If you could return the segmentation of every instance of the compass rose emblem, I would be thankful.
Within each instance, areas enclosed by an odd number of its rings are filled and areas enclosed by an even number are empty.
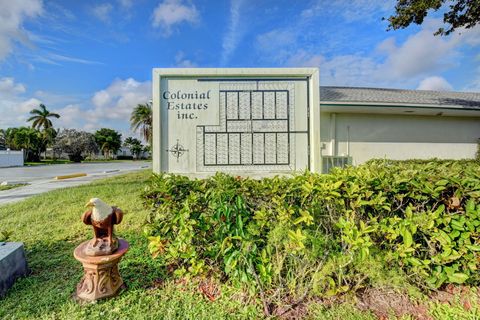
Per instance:
[[[166,150],[166,151],[171,153],[177,160],[178,163],[180,157],[184,155],[184,153],[189,151],[189,150],[184,148],[179,142],[178,138],[176,144],[171,147],[171,148]]]

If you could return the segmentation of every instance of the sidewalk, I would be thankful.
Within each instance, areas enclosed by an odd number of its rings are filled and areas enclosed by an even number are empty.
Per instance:
[[[8,190],[0,191],[0,205],[17,202],[32,196],[42,193],[61,188],[65,188],[85,184],[98,179],[104,178],[139,170],[151,169],[151,162],[139,162],[113,163],[77,164],[73,165],[53,165],[33,167],[3,168],[0,169],[0,182],[5,181],[12,181],[16,182],[29,183],[29,185]],[[86,173],[87,176],[62,180],[54,180],[54,176],[71,174],[73,173]]]

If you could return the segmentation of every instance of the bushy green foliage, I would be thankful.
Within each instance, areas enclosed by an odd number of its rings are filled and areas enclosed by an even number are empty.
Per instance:
[[[146,204],[153,209],[145,228],[150,241],[149,251],[176,275],[213,273],[230,280],[255,285],[258,289],[283,288],[288,291],[331,295],[357,289],[373,281],[373,271],[378,265],[386,269],[403,269],[412,282],[426,287],[435,288],[445,283],[480,284],[477,272],[480,247],[480,168],[476,162],[434,161],[425,163],[407,162],[373,161],[365,165],[334,170],[328,175],[305,173],[290,177],[278,177],[258,180],[219,174],[203,180],[174,175],[155,175],[144,194]]]
[[[17,279],[15,284],[0,301],[0,319],[151,319],[275,319],[280,318],[331,319],[378,319],[374,313],[357,310],[358,301],[352,301],[346,297],[342,299],[305,299],[297,309],[300,313],[308,307],[308,314],[297,313],[281,316],[276,311],[270,318],[263,312],[264,308],[258,294],[248,295],[243,288],[237,288],[227,283],[219,285],[219,298],[212,302],[199,289],[200,278],[178,280],[168,276],[158,263],[161,259],[151,260],[146,239],[141,234],[143,220],[149,214],[148,210],[141,210],[142,205],[140,195],[151,173],[147,170],[97,181],[86,185],[47,192],[16,203],[0,206],[0,230],[15,230],[10,241],[24,241],[28,264],[31,271],[30,276]],[[82,204],[93,196],[97,196],[109,203],[117,205],[125,212],[124,220],[116,229],[116,234],[130,243],[130,249],[120,263],[120,272],[127,286],[116,298],[89,304],[79,304],[70,298],[83,273],[82,265],[71,256],[77,244],[92,238],[92,230],[84,225],[79,218],[84,210]],[[367,276],[371,285],[381,289],[386,285],[396,288],[406,277],[398,270],[389,270],[383,263],[383,256],[372,252],[362,263],[353,262],[342,270],[337,266],[337,273],[350,280]],[[463,293],[451,303],[441,303],[417,291],[408,293],[414,296],[414,301],[424,305],[432,319],[478,319],[479,310],[476,290],[471,290],[471,309],[465,308]],[[400,303],[388,297],[379,296],[377,303],[386,308]],[[277,310],[287,310],[295,301],[284,299]],[[267,299],[278,295],[278,289],[265,290],[264,295]],[[306,276],[299,271],[297,278],[297,284]],[[330,251],[328,257],[345,255]],[[55,218],[45,220],[46,215]],[[401,319],[415,318],[406,316]],[[304,266],[308,271],[312,267]]]
[[[6,138],[5,131],[4,129],[0,129],[0,150],[2,150],[6,149]]]
[[[94,133],[94,137],[95,141],[104,154],[105,158],[112,158],[112,155],[116,153],[120,149],[122,144],[121,139],[122,134],[112,129],[106,128],[101,128]]]
[[[141,141],[135,138],[131,137],[127,137],[124,142],[123,145],[129,148],[133,156],[137,159],[139,158],[144,149],[144,147],[141,142]],[[133,157],[129,158],[132,159],[133,159]]]
[[[16,128],[7,128],[4,134],[6,147],[7,147],[13,150],[25,150],[25,161],[39,161],[40,157],[40,152],[45,149],[45,145],[46,145],[41,132],[35,129],[27,127],[20,127]]]

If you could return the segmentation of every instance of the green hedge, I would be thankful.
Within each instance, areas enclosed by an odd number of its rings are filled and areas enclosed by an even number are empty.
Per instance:
[[[290,177],[278,177],[258,180],[219,174],[207,179],[192,179],[176,175],[154,175],[144,194],[145,203],[152,209],[146,228],[152,255],[171,272],[177,276],[205,274],[214,274],[223,279],[248,284],[257,289],[266,290],[279,287],[292,292],[304,291],[322,295],[329,295],[357,289],[374,281],[373,268],[385,273],[389,270],[403,270],[407,279],[422,287],[437,288],[446,283],[479,284],[480,246],[480,167],[473,161],[394,162],[376,160],[362,166],[336,170],[324,175],[305,173]]]

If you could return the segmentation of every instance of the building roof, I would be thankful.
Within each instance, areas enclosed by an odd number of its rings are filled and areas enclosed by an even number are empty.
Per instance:
[[[320,86],[320,104],[327,104],[331,103],[336,104],[344,103],[365,105],[372,104],[405,105],[412,105],[456,108],[474,110],[480,110],[480,93],[427,91],[425,90],[412,90],[394,89],[374,88],[352,87],[342,87]]]

